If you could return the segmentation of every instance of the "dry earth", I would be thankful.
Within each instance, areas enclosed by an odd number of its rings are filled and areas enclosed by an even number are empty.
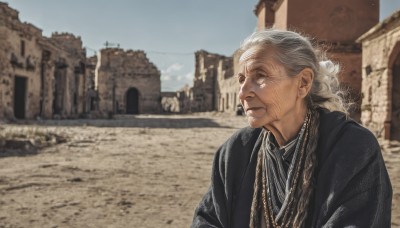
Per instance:
[[[28,142],[28,149],[16,149],[0,152],[0,227],[151,227],[189,227],[195,207],[208,187],[213,155],[219,146],[236,130],[246,125],[245,117],[238,117],[225,114],[207,113],[202,114],[179,116],[158,116],[154,115],[129,117],[120,116],[115,120],[74,120],[31,122],[1,125],[0,132],[5,135],[18,137],[27,133],[36,136],[31,139],[32,144],[44,147],[36,151]],[[397,205],[400,201],[400,144],[382,142],[385,157],[394,189],[393,227],[400,227],[400,210]],[[63,137],[49,137],[45,143],[40,143],[44,134]]]

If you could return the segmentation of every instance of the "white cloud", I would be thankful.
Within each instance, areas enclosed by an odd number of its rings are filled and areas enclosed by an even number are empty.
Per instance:
[[[166,70],[165,70],[161,77],[162,85],[162,91],[175,91],[179,90],[185,86],[185,84],[192,86],[194,74],[193,71],[188,73],[184,72],[180,73],[181,72],[177,72],[167,73]]]
[[[183,65],[178,63],[175,63],[171,65],[165,70],[166,73],[170,73],[172,72],[181,70],[183,67]]]
[[[171,80],[171,76],[169,75],[162,75],[161,80],[167,81]]]

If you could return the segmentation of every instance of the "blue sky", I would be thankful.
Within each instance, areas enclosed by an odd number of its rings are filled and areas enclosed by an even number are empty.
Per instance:
[[[82,37],[83,44],[87,49],[88,56],[94,55],[95,51],[103,48],[106,41],[116,44],[125,49],[144,50],[149,58],[161,71],[162,91],[175,91],[181,88],[186,84],[192,85],[194,68],[194,52],[201,49],[229,56],[239,47],[241,41],[255,29],[257,21],[253,11],[254,7],[258,0],[117,0],[113,1],[99,0],[94,1],[76,0],[63,1],[59,0],[7,0],[9,5],[20,12],[20,20],[29,22],[42,29],[45,36],[50,36],[52,32],[69,32]],[[381,19],[387,17],[393,12],[400,9],[400,0],[381,0]]]

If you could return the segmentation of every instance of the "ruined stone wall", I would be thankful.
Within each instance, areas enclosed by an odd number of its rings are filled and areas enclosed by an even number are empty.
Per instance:
[[[232,112],[236,111],[237,106],[240,102],[238,97],[239,91],[239,84],[236,76],[238,69],[238,60],[241,54],[237,52],[231,57],[228,57],[221,55],[210,53],[202,50],[197,52],[196,53],[196,68],[193,88],[190,90],[181,91],[181,96],[180,103],[185,102],[184,108],[189,106],[187,103],[190,103],[190,107],[190,111],[194,112],[211,111]]]
[[[201,50],[195,53],[195,70],[193,90],[193,99],[191,109],[194,112],[200,112],[217,110],[218,106],[216,93],[217,95],[219,92],[217,84],[218,74],[218,67],[220,58],[225,58],[224,56],[207,52],[203,50]]]
[[[94,112],[99,110],[98,103],[98,97],[96,89],[95,91],[96,69],[98,59],[97,56],[93,56],[88,58],[87,57],[86,64],[85,86],[86,96],[85,108],[84,113],[89,113]]]
[[[42,51],[42,60],[40,80],[42,84],[41,89],[42,98],[43,102],[41,116],[45,118],[76,118],[85,111],[85,96],[86,92],[85,87],[86,76],[85,71],[85,63],[86,59],[84,51],[77,55],[76,52],[64,46],[60,40],[56,41],[52,38],[42,37],[40,44]],[[79,49],[84,50],[81,46],[76,48]]]
[[[162,92],[161,95],[161,101],[162,111],[165,113],[179,113],[180,111],[180,105],[178,95],[177,97],[177,92]]]
[[[9,7],[4,3],[0,3],[0,57],[2,64],[0,71],[0,77],[1,85],[0,96],[1,110],[0,118],[26,118],[31,119],[36,117],[51,118],[55,115],[66,118],[75,117],[84,110],[85,78],[85,51],[82,47],[82,43],[79,37],[67,33],[57,34],[51,38],[43,37],[41,30],[30,24],[20,22],[17,11]]]
[[[179,103],[180,109],[179,107],[180,113],[190,113],[192,112],[192,108],[191,108],[193,100],[193,88],[192,88],[187,85],[184,86],[184,87],[177,91],[177,96]]]
[[[50,39],[56,46],[62,49],[62,53],[65,53],[64,56],[67,72],[65,83],[66,83],[65,87],[65,104],[62,111],[64,115],[69,116],[76,116],[81,113],[85,112],[86,102],[86,92],[85,88],[86,82],[86,50],[83,48],[81,38],[72,34],[68,33],[53,33]]]
[[[132,114],[153,113],[161,113],[161,88],[160,73],[154,64],[149,61],[143,51],[134,51],[130,50],[126,51],[118,48],[109,48],[101,50],[98,62],[96,85],[99,97],[99,111],[105,115],[109,114],[128,113]]]
[[[15,117],[15,102],[19,108],[19,118],[34,118],[40,114],[40,85],[37,77],[40,73],[41,49],[36,45],[41,36],[41,30],[30,24],[26,23],[20,23],[17,11],[8,7],[7,3],[0,3],[0,58],[1,62],[0,77],[0,101],[1,105],[0,118],[6,118],[11,119]],[[24,81],[25,88],[19,88],[24,92],[17,95],[19,96],[16,100],[15,87],[16,80]]]
[[[400,72],[393,73],[394,67],[399,60],[400,52],[400,13],[399,11],[373,28],[367,33],[360,38],[363,50],[362,57],[362,92],[363,96],[361,109],[362,109],[361,121],[365,125],[378,136],[382,136],[388,139],[395,136],[392,134],[397,134],[397,140],[399,140],[400,120],[400,101],[398,98],[400,95],[400,83],[393,82],[399,82]],[[398,132],[394,131],[396,127]]]
[[[218,111],[235,111],[238,103],[238,98],[239,86],[237,78],[234,75],[233,57],[227,58],[220,59],[218,67],[218,84],[219,92],[217,97],[218,99]]]

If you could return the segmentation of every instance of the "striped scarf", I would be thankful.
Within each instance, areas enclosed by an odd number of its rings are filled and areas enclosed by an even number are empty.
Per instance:
[[[307,214],[307,208],[300,207],[308,207],[308,203],[312,192],[312,186],[310,187],[311,178],[316,162],[315,155],[319,118],[318,112],[309,110],[303,124],[296,138],[284,146],[279,148],[272,133],[266,130],[262,131],[263,137],[262,145],[258,154],[256,173],[256,177],[254,185],[254,193],[250,219],[250,227],[302,227],[304,224],[304,218]],[[304,191],[303,188],[310,189]]]

